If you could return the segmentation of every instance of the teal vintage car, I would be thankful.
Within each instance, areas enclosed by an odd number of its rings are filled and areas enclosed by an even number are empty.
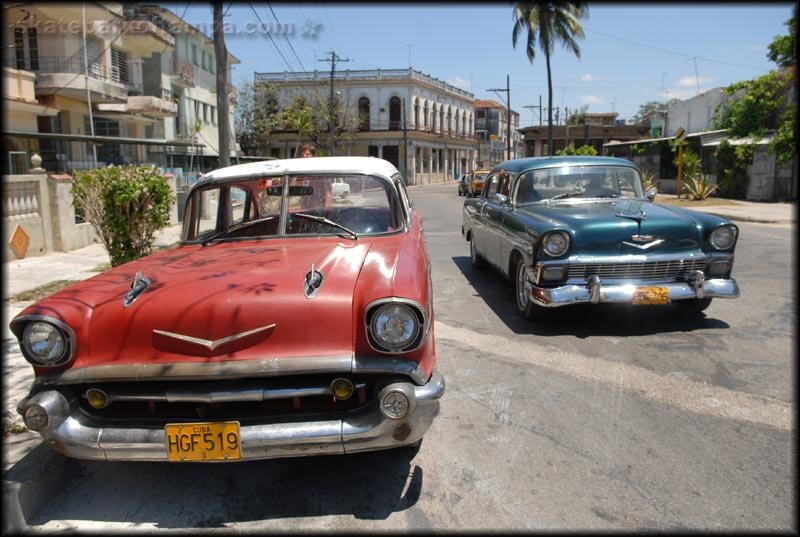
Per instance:
[[[472,265],[480,269],[488,263],[514,282],[517,306],[522,317],[541,320],[552,308],[581,303],[672,304],[684,313],[704,311],[714,298],[735,298],[739,296],[738,284],[731,276],[739,228],[724,218],[676,207],[654,204],[655,188],[644,193],[639,169],[629,160],[607,157],[535,157],[505,161],[494,166],[488,176],[481,197],[464,201],[462,234],[469,243]]]

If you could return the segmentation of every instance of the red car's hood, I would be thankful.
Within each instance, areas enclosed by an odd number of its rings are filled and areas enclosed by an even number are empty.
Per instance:
[[[335,238],[293,239],[254,243],[222,243],[205,247],[194,245],[167,250],[121,266],[54,295],[53,299],[78,300],[92,309],[84,329],[90,349],[80,349],[74,367],[131,363],[145,364],[198,360],[265,359],[283,357],[341,356],[352,354],[354,334],[352,299],[354,286],[370,246],[368,242],[345,241]],[[152,283],[128,308],[123,307],[122,300],[138,270]],[[309,300],[304,293],[304,278],[313,265],[325,276],[318,294]],[[189,337],[219,343],[213,350]],[[219,340],[251,331],[255,333],[224,343]]]

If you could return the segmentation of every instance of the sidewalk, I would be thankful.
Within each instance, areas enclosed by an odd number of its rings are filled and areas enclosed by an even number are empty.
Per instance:
[[[798,219],[796,203],[777,203],[755,202],[739,200],[731,200],[737,205],[703,205],[695,207],[684,207],[689,209],[716,215],[735,221],[784,224],[796,223]],[[660,199],[677,199],[677,195],[659,193],[656,198],[657,204]]]
[[[5,297],[36,288],[56,280],[83,280],[100,273],[90,271],[101,264],[108,264],[110,260],[106,251],[101,244],[97,243],[67,253],[57,252],[49,253],[45,255],[12,260],[5,263]],[[156,248],[171,245],[180,239],[181,229],[181,223],[164,229],[157,235],[155,244]]]

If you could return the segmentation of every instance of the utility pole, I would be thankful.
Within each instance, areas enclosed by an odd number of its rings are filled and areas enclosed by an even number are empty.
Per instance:
[[[411,57],[411,49],[415,46],[412,44],[403,45],[408,48],[408,64],[410,70],[412,66]]]
[[[406,101],[405,96],[402,101],[403,105],[402,115],[403,125],[403,134],[404,154],[404,158],[403,173],[405,184],[408,184],[409,179],[408,172],[408,144],[407,135],[406,112]]]
[[[85,3],[82,3],[82,39],[83,53],[85,72],[85,87],[87,96],[90,128],[90,134],[94,139],[95,133],[95,129],[93,120],[92,103],[91,95],[88,84],[89,82],[89,71],[86,36],[86,24]],[[90,144],[93,152],[93,166],[97,168],[97,142],[93,139]]]
[[[486,91],[496,92],[495,93],[503,91],[506,92],[507,100],[506,98],[507,112],[507,150],[508,160],[513,159],[511,152],[511,118],[510,95],[510,75],[507,75],[507,84],[505,89],[502,88],[490,89]]]
[[[338,62],[347,62],[351,60],[347,59],[343,59],[337,56],[336,51],[329,51],[330,57],[328,58],[317,60],[331,63],[330,80],[329,124],[329,151],[331,156],[335,156],[334,127],[336,123],[334,101],[334,82],[335,64]]]
[[[214,17],[214,45],[217,75],[216,80],[218,123],[218,140],[219,168],[228,167],[230,163],[230,149],[229,112],[227,53],[224,37],[223,26],[223,14],[224,8],[222,0],[215,0],[213,5]]]

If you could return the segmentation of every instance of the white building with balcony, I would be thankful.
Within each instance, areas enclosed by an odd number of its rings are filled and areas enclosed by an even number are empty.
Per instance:
[[[461,173],[472,170],[475,163],[477,144],[474,137],[474,95],[414,69],[341,70],[334,73],[334,89],[339,99],[343,99],[354,116],[362,118],[351,141],[337,145],[336,155],[371,156],[385,159],[395,165],[404,175],[408,184],[424,184],[449,180]],[[255,81],[277,85],[279,94],[278,107],[285,107],[298,95],[308,98],[317,93],[327,104],[330,92],[330,71],[288,72],[255,73]],[[296,133],[279,132],[273,134],[273,140],[265,150],[272,156],[279,158],[291,158],[299,144],[308,142],[307,138],[299,141]]]

